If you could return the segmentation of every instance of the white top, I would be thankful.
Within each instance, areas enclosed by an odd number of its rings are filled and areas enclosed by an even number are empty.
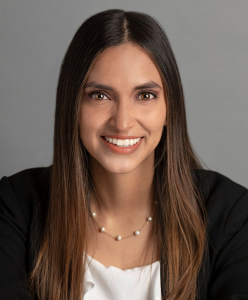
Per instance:
[[[160,262],[158,261],[146,266],[123,270],[119,268],[111,266],[110,267],[106,267],[96,260],[86,254],[87,256],[86,270],[84,282],[84,287],[83,300],[137,300],[161,300],[160,272]]]

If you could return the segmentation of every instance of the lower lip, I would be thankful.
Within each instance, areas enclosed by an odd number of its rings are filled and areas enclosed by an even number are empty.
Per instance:
[[[106,141],[103,137],[101,137],[103,141],[108,147],[111,151],[117,154],[130,154],[136,151],[139,147],[143,139],[142,137],[139,141],[139,142],[132,146],[126,147],[119,147]]]

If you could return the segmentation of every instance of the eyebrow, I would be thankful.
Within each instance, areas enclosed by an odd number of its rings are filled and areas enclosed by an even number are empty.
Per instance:
[[[156,82],[150,81],[137,86],[133,89],[134,91],[137,90],[149,88],[158,88],[162,90],[162,87],[158,84]],[[90,81],[92,82],[86,83],[85,88],[92,87],[100,89],[104,89],[114,91],[114,89],[113,87],[101,84],[98,83],[94,81]]]

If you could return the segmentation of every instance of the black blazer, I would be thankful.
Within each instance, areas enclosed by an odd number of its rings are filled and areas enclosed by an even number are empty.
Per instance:
[[[193,170],[204,198],[208,215],[208,225],[207,232],[209,241],[206,248],[206,253],[201,271],[198,277],[199,294],[197,299],[202,300],[206,299],[217,300],[248,300],[248,189],[234,182],[225,176],[213,171],[205,170]],[[44,217],[46,213],[49,183],[50,167],[44,168],[36,168],[25,170],[11,176],[2,178],[0,182],[0,300],[27,300],[32,298],[26,285],[27,275],[30,271],[34,257],[32,246],[44,224]],[[165,293],[164,288],[161,295]]]

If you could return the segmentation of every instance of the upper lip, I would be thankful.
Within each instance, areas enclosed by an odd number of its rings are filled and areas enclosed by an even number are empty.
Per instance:
[[[131,136],[117,135],[105,135],[104,137],[119,139],[124,139],[122,140],[129,139],[135,139],[144,137],[142,136]]]

